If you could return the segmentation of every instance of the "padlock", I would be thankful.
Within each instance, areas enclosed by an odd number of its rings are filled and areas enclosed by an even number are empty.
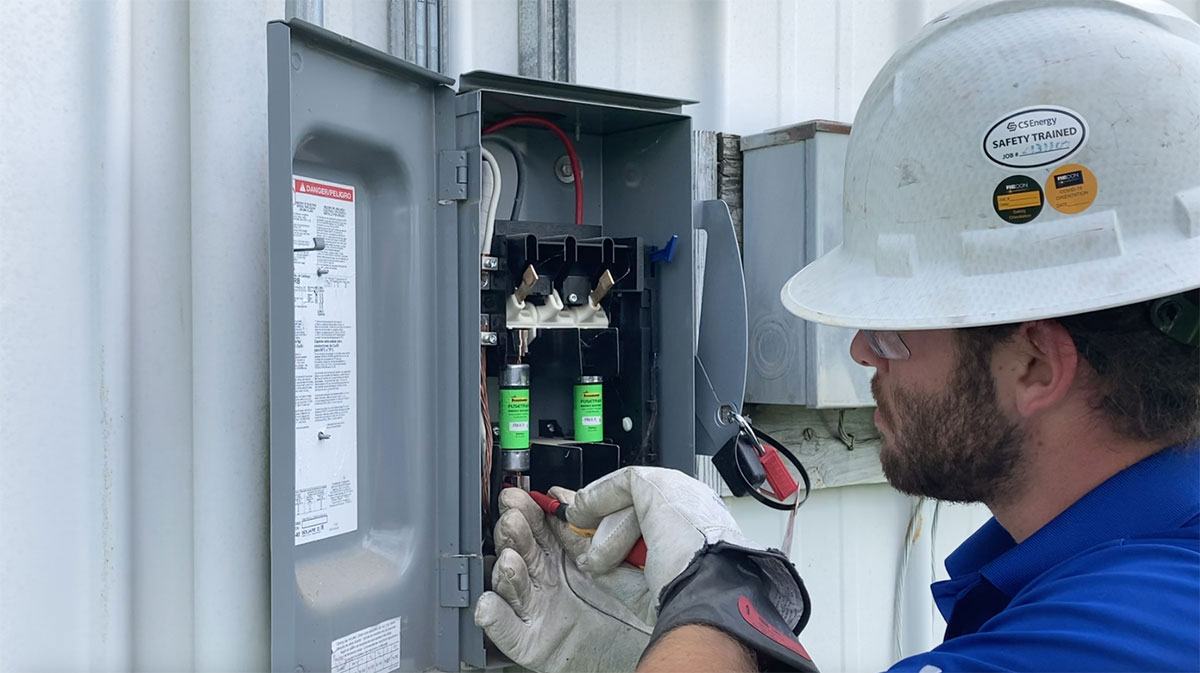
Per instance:
[[[795,494],[798,489],[798,484],[784,464],[776,448],[767,442],[760,442],[764,452],[759,458],[766,473],[766,480],[777,500],[783,501]]]

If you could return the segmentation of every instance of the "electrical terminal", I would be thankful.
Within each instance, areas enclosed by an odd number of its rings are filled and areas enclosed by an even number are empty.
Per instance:
[[[567,310],[557,290],[552,290],[544,305],[536,307],[537,319],[536,326],[544,328],[567,328],[576,326],[572,312]]]

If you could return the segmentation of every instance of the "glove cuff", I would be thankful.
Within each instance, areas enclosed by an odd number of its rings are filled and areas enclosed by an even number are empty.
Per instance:
[[[686,625],[705,625],[725,632],[756,654],[759,671],[802,671],[814,673],[818,670],[805,650],[794,636],[805,626],[809,615],[807,592],[795,569],[782,553],[776,550],[760,551],[719,542],[700,549],[685,570],[662,591],[658,619],[647,648],[647,652],[672,629]]]

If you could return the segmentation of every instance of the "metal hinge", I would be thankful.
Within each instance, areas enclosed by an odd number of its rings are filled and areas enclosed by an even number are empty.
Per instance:
[[[440,603],[441,607],[468,607],[470,598],[469,569],[469,562],[470,556],[464,555],[441,556],[439,563],[439,583]]]
[[[456,150],[439,151],[438,160],[438,202],[446,202],[467,199],[468,168],[466,151]]]

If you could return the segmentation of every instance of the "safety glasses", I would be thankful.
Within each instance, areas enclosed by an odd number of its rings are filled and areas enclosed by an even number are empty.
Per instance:
[[[868,344],[875,355],[880,358],[891,360],[907,360],[911,354],[899,331],[884,331],[862,330]]]

